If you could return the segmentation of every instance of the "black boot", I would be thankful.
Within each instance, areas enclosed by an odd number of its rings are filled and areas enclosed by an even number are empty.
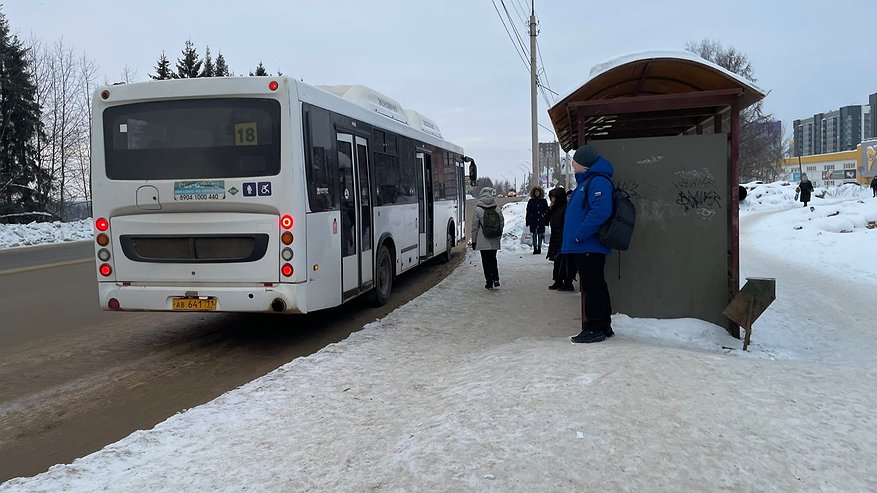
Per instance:
[[[601,331],[596,332],[588,330],[582,330],[579,334],[570,338],[571,342],[576,343],[592,343],[601,342],[606,339],[606,335]]]
[[[485,288],[488,289],[492,290],[494,286],[494,285],[493,281],[486,281]]]
[[[559,290],[563,285],[559,281],[555,281],[555,282],[547,288],[550,290]]]

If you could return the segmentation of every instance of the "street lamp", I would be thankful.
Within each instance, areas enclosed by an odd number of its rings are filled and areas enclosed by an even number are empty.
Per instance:
[[[528,161],[522,161],[524,162],[518,164],[518,166],[524,173],[522,183],[526,184],[528,182],[527,178],[531,172],[531,163]],[[525,162],[527,166],[524,165]]]

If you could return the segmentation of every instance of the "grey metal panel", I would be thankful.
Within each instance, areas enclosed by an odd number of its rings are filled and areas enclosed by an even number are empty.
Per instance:
[[[607,257],[606,274],[614,311],[636,317],[659,318],[698,318],[725,327],[729,322],[722,312],[728,301],[728,183],[728,137],[724,134],[597,141],[592,143],[614,166],[616,184],[630,193],[637,209],[637,223],[630,250],[621,253],[621,276],[619,280],[619,252],[615,251]]]

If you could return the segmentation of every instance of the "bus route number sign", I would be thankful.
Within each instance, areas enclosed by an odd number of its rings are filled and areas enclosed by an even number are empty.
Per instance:
[[[225,200],[225,191],[224,180],[212,180],[210,181],[182,181],[174,183],[174,201],[180,201]]]
[[[258,141],[257,126],[256,122],[249,122],[247,123],[239,123],[234,125],[235,131],[235,145],[238,146],[258,145]]]

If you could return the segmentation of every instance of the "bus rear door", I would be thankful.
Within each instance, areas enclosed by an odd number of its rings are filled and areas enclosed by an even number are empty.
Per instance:
[[[342,298],[347,299],[373,286],[373,256],[371,183],[369,169],[367,139],[349,134],[337,133],[337,142],[341,187],[341,233],[340,237],[342,257]]]

